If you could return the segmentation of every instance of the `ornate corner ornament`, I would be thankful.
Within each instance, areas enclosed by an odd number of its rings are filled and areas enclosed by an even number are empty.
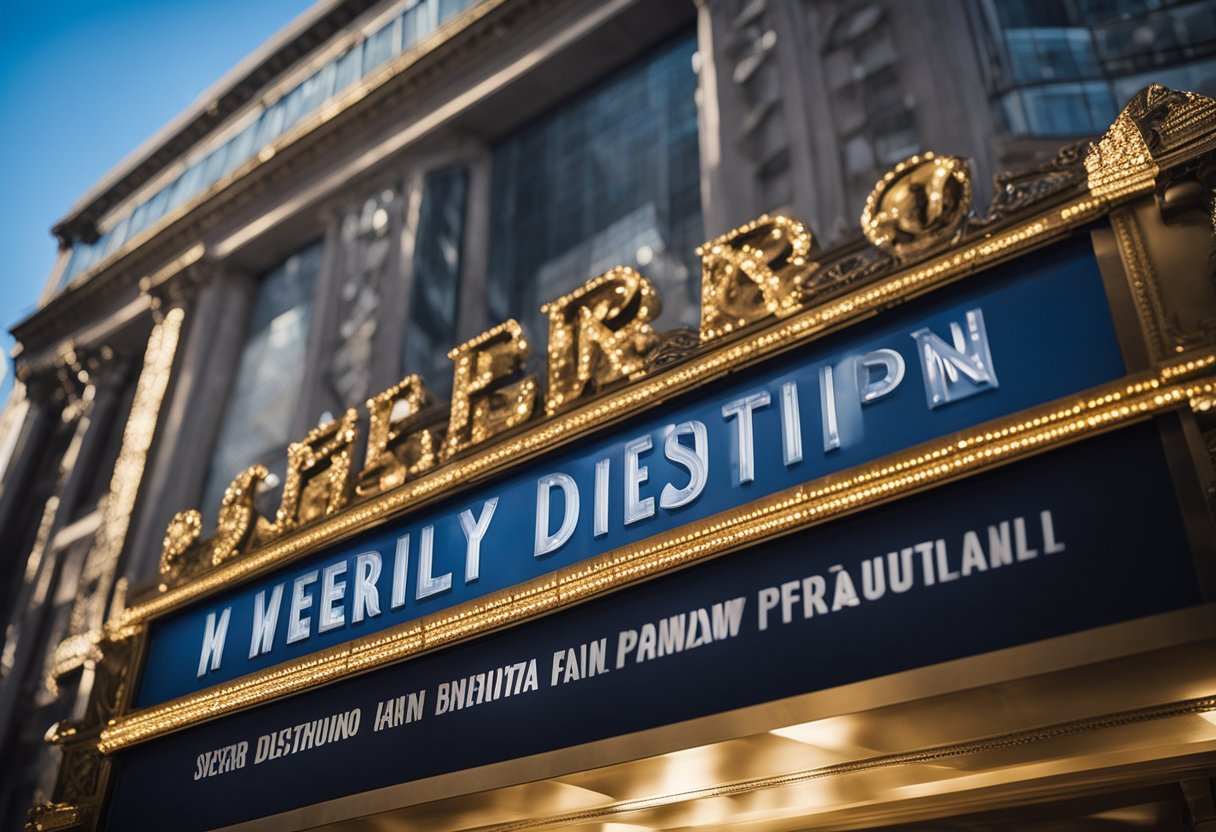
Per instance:
[[[659,302],[636,271],[615,269],[544,308],[557,332],[549,352],[550,394],[540,419],[536,378],[525,374],[530,349],[517,322],[508,321],[450,351],[455,365],[452,403],[445,434],[418,383],[408,380],[369,400],[369,447],[351,505],[335,503],[348,481],[330,480],[306,501],[312,507],[298,522],[269,537],[259,536],[251,498],[259,473],[252,468],[224,499],[235,520],[210,542],[192,537],[191,521],[177,519],[176,534],[166,534],[167,562],[185,562],[225,540],[224,556],[184,582],[167,581],[165,592],[124,609],[117,626],[139,632],[155,617],[431,503],[721,377],[841,329],[913,296],[929,292],[1057,239],[1108,213],[1112,205],[1151,190],[1154,181],[1124,148],[1128,122],[1149,148],[1131,112],[1135,101],[1100,142],[1082,155],[1074,149],[1043,172],[1047,185],[1024,178],[997,200],[985,224],[974,223],[966,162],[927,154],[903,162],[877,185],[862,220],[873,248],[814,253],[810,231],[795,219],[764,217],[702,246],[704,295],[701,331],[657,335],[648,327]],[[97,747],[106,754],[167,732],[569,606],[639,580],[885,500],[1166,411],[1198,406],[1216,394],[1216,355],[1207,343],[1141,374],[809,483],[461,606],[170,702],[120,716],[103,730]],[[1174,153],[1212,152],[1212,101],[1190,94],[1173,94],[1160,125],[1178,124],[1171,107],[1183,106],[1207,133],[1186,143],[1164,126],[1159,145]],[[353,411],[332,436],[309,435],[312,464],[301,455],[302,472],[353,448]]]
[[[867,199],[860,220],[863,232],[872,245],[903,258],[948,246],[958,239],[972,210],[972,187],[968,160],[952,156],[936,156],[932,152],[913,156],[899,163],[878,182]]]
[[[1197,93],[1175,91],[1158,84],[1151,84],[1136,95],[1123,110],[1098,143],[1091,148],[1084,161],[1089,192],[1096,197],[1112,200],[1153,189],[1160,170],[1159,161],[1197,141],[1210,140],[1210,131],[1216,124],[1216,102]]]

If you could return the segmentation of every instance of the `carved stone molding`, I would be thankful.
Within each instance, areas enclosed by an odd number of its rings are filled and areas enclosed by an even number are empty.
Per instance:
[[[458,67],[482,57],[487,49],[501,48],[501,42],[514,29],[539,18],[562,4],[564,0],[519,0],[507,3],[490,3],[480,17],[446,39],[437,41],[423,54],[404,54],[395,59],[396,73],[388,76],[378,71],[376,84],[363,95],[352,95],[336,116],[312,117],[273,143],[273,153],[265,153],[234,171],[203,194],[179,207],[100,264],[13,329],[18,341],[36,348],[92,316],[96,297],[110,297],[117,289],[137,284],[141,277],[188,253],[205,233],[228,220],[237,212],[280,187],[285,180],[349,142],[366,135],[369,126],[406,111],[405,102],[440,81],[446,81]]]
[[[1083,187],[1086,181],[1085,156],[1091,144],[1086,141],[1063,146],[1050,161],[1024,170],[1000,172],[993,177],[994,196],[984,217],[971,219],[971,228],[983,228],[993,223],[1002,221],[1052,200],[1061,198]]]

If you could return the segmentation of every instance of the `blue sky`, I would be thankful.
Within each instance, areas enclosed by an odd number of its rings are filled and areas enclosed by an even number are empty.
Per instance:
[[[33,311],[58,253],[49,229],[91,185],[198,96],[240,60],[309,6],[309,0],[133,0],[111,3],[95,0],[3,0],[0,4],[0,240],[0,346],[4,354],[0,402],[11,387],[10,327]]]

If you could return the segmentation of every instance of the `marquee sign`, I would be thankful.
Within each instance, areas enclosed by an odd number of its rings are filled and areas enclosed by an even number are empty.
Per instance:
[[[1089,241],[1081,236],[995,270],[961,291],[913,304],[788,355],[742,377],[729,378],[597,438],[405,518],[152,624],[144,674],[135,705],[146,706],[223,682],[498,591],[835,471],[1119,377],[1124,369]]]
[[[86,744],[62,725],[53,738],[117,771],[106,813],[112,828],[214,828],[376,788],[635,732],[1191,606],[1206,600],[1193,555],[1212,530],[1187,514],[1176,458],[1153,417],[1216,407],[1216,351],[1208,333],[1167,342],[1145,270],[1117,290],[1089,235],[1120,225],[1107,215],[1120,201],[1152,192],[1159,170],[1141,123],[1154,108],[1216,117],[1210,101],[1150,87],[1096,145],[1003,185],[986,218],[974,216],[966,161],[927,154],[902,162],[875,187],[861,220],[870,248],[823,252],[800,221],[768,215],[704,245],[700,331],[656,332],[660,299],[642,274],[617,267],[543,307],[550,324],[544,383],[526,373],[531,345],[511,320],[453,349],[453,400],[443,411],[413,375],[367,402],[365,434],[355,409],[293,444],[277,513],[259,517],[252,497],[268,473],[255,465],[235,478],[218,509],[216,534],[204,540],[199,511],[179,512],[165,534],[159,592],[135,600],[107,630],[96,690],[101,718]]]

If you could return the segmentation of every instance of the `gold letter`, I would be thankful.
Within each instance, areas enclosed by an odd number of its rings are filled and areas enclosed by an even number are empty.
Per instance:
[[[658,340],[649,322],[660,314],[661,300],[648,281],[632,268],[619,266],[589,281],[575,291],[541,307],[541,311],[549,316],[547,416],[569,406],[582,396],[602,389],[604,385],[627,376],[635,379],[644,370],[646,359]]]
[[[170,581],[176,583],[185,567],[183,556],[199,538],[202,525],[200,512],[194,509],[177,512],[169,522],[162,543],[162,552],[158,571],[163,576],[160,590],[165,592]]]
[[[365,402],[369,413],[368,444],[364,467],[358,478],[356,493],[361,497],[373,496],[402,484],[408,477],[431,468],[435,462],[436,431],[430,426],[411,432],[406,429],[417,424],[419,415],[432,404],[432,398],[419,375],[408,375],[402,381]]]
[[[295,527],[337,512],[346,502],[352,462],[351,455],[357,433],[356,426],[357,412],[349,408],[339,420],[332,421],[313,429],[301,442],[291,444],[288,449],[288,464],[281,501],[274,524],[258,519],[258,543],[266,543],[281,536]]]
[[[254,502],[258,485],[269,476],[267,469],[261,465],[253,465],[236,476],[224,493],[217,519],[217,531],[212,543],[211,564],[217,566],[239,553],[248,540],[257,518]]]
[[[764,215],[742,227],[706,243],[696,250],[702,258],[702,314],[700,336],[702,342],[709,341],[771,315],[785,317],[798,310],[802,302],[800,288],[804,277],[818,267],[807,260],[813,245],[810,231],[803,223],[781,216]]]
[[[535,407],[536,380],[529,376],[513,383],[502,383],[518,376],[525,369],[529,351],[520,326],[514,319],[510,319],[450,351],[448,357],[455,362],[450,419],[443,454],[445,459],[529,419]]]

